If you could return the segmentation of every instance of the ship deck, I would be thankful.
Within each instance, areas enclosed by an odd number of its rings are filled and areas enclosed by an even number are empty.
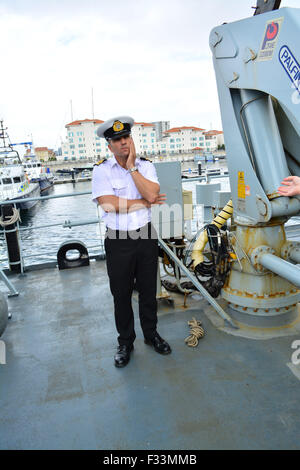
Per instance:
[[[110,293],[105,261],[93,260],[89,266],[60,271],[55,266],[27,271],[24,275],[10,273],[9,278],[20,294],[7,299],[12,317],[2,337],[7,349],[6,365],[0,365],[0,449],[157,449],[300,449],[300,372],[291,364],[292,344],[300,335],[284,335],[267,339],[249,338],[231,334],[213,324],[204,309],[206,302],[197,294],[187,299],[187,308],[183,308],[183,296],[173,293],[174,304],[159,300],[159,315],[158,332],[171,344],[172,355],[162,356],[144,344],[138,318],[138,307],[135,296],[133,303],[136,319],[137,338],[130,362],[125,368],[117,369],[113,363],[116,344],[112,297]],[[194,316],[202,322],[206,334],[196,348],[190,348],[183,342],[189,333],[188,321]],[[8,293],[2,282],[1,291]]]

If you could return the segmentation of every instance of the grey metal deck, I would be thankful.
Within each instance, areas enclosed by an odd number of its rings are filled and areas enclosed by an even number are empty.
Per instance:
[[[288,336],[264,340],[247,339],[230,335],[216,328],[202,311],[203,302],[196,299],[188,299],[189,309],[178,308],[182,301],[177,299],[174,310],[166,305],[160,308],[159,333],[171,343],[174,352],[168,356],[161,356],[144,344],[138,318],[136,322],[137,339],[130,363],[123,369],[114,368],[113,361],[116,343],[112,301],[104,261],[95,261],[88,267],[60,271],[56,268],[31,271],[24,276],[13,274],[10,278],[21,295],[7,300],[13,316],[2,338],[7,345],[7,364],[0,366],[0,449],[7,449],[256,449],[295,449],[300,447],[300,381],[287,365],[291,359],[291,342],[299,337]],[[183,341],[189,332],[187,323],[193,316],[202,321],[207,334],[195,349],[188,348]],[[0,287],[3,292],[7,289],[2,283]]]

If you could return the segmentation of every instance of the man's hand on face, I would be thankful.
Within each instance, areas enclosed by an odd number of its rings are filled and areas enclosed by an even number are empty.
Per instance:
[[[136,152],[134,143],[132,138],[130,138],[130,150],[129,155],[126,162],[126,166],[128,170],[134,167],[135,166],[136,156]]]

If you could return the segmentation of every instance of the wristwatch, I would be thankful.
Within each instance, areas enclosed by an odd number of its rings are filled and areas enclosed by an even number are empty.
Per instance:
[[[135,171],[138,171],[138,169],[135,165],[133,168],[129,169],[130,174],[131,173]]]

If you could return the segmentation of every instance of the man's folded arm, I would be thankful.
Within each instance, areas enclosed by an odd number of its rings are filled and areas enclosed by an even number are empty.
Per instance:
[[[108,213],[110,212],[119,213],[126,213],[135,211],[149,207],[149,203],[144,199],[129,199],[121,198],[117,196],[113,195],[106,195],[97,197],[98,202],[103,210]]]

